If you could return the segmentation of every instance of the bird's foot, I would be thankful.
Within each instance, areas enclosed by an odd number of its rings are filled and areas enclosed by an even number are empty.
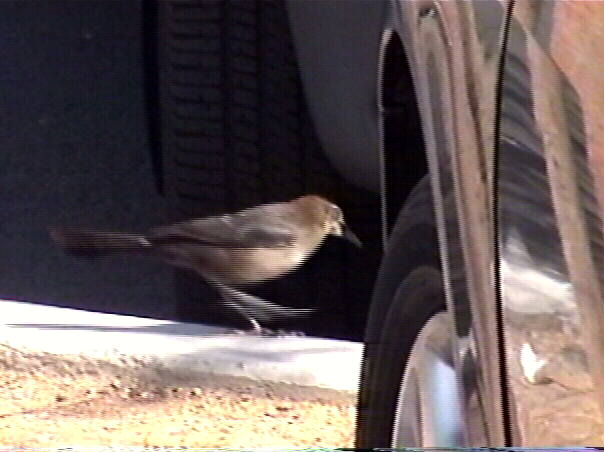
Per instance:
[[[227,334],[230,334],[243,336],[266,337],[305,337],[305,333],[301,331],[289,331],[280,329],[278,330],[273,330],[268,328],[262,327],[254,328],[247,330],[235,329],[231,329],[227,330]]]
[[[258,321],[252,317],[246,317],[251,324],[251,328],[247,330],[235,329],[227,330],[227,334],[245,335],[249,336],[264,337],[304,337],[305,333],[301,331],[289,331],[280,329],[278,330],[273,330],[268,328],[262,327]]]
[[[280,329],[278,330],[273,330],[266,328],[262,328],[261,335],[265,337],[305,337],[305,333],[301,331],[292,331]]]

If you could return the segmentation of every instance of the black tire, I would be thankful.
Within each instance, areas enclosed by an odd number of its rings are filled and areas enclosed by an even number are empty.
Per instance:
[[[404,369],[416,337],[425,323],[435,314],[446,309],[440,266],[439,252],[429,177],[427,176],[412,190],[399,216],[388,243],[388,248],[380,268],[372,300],[365,337],[365,349],[363,359],[357,423],[357,447],[365,448],[382,447],[392,447],[391,441],[397,400]]]
[[[336,176],[327,165],[313,133],[306,109],[289,32],[287,14],[281,0],[255,1],[172,0],[159,2],[160,84],[162,112],[162,136],[167,194],[174,196],[178,213],[184,217],[236,210],[256,204],[297,196],[308,187],[310,172],[317,188],[333,192]]]
[[[317,140],[306,106],[289,31],[287,12],[283,0],[160,0],[158,15],[160,104],[165,191],[172,209],[170,220],[233,211],[264,202],[285,200],[307,193],[319,193],[337,202],[348,212],[347,199],[368,199],[356,190],[351,195],[342,189],[344,185],[327,160]],[[338,264],[350,261],[350,250],[338,245],[321,253],[332,255],[318,262],[312,261],[300,271],[279,280],[262,285],[260,295],[282,304],[296,306],[320,305],[329,318],[335,318],[334,310],[329,314],[329,305],[347,296],[347,266]],[[217,295],[199,279],[192,275],[176,272],[177,316],[180,320],[225,323],[222,315],[204,302]],[[367,302],[358,300],[352,325],[339,319],[322,333],[338,333],[338,326],[344,325],[343,336],[364,323]],[[313,316],[316,325],[321,323],[320,314]],[[370,288],[372,274],[364,283]],[[373,216],[370,221],[377,223],[377,217]],[[351,292],[359,292],[357,285]]]

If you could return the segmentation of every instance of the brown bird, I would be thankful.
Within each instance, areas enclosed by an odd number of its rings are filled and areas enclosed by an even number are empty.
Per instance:
[[[345,223],[342,211],[338,206],[317,195],[306,195],[287,202],[266,204],[246,209],[236,213],[189,220],[166,226],[154,228],[145,234],[106,232],[80,228],[51,228],[50,233],[52,238],[70,254],[86,256],[98,256],[121,252],[155,254],[171,265],[195,271],[218,290],[226,307],[234,310],[248,319],[255,331],[260,332],[260,321],[269,322],[277,318],[302,316],[311,313],[312,309],[295,309],[279,305],[245,293],[231,287],[245,286],[279,277],[295,269],[317,250],[328,235],[346,238],[357,246],[361,246],[361,242]]]

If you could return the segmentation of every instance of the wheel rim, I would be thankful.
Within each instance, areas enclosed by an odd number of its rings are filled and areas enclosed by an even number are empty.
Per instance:
[[[395,414],[392,447],[463,447],[464,427],[461,409],[459,388],[455,372],[453,356],[452,329],[449,315],[445,312],[439,312],[428,320],[414,342],[402,379]]]

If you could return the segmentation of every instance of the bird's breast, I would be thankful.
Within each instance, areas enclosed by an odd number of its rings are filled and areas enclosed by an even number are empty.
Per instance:
[[[294,270],[302,264],[317,248],[321,242],[321,237],[316,239],[311,240],[299,241],[292,246],[268,248],[252,248],[240,249],[205,246],[164,246],[161,251],[165,260],[173,265],[191,269],[205,277],[229,285],[242,285],[264,281],[275,278]]]
[[[297,247],[285,247],[281,248],[270,248],[241,250],[241,252],[235,253],[233,261],[233,268],[237,276],[242,279],[242,283],[249,282],[257,282],[275,278],[294,270],[304,262],[313,250],[308,250]]]

